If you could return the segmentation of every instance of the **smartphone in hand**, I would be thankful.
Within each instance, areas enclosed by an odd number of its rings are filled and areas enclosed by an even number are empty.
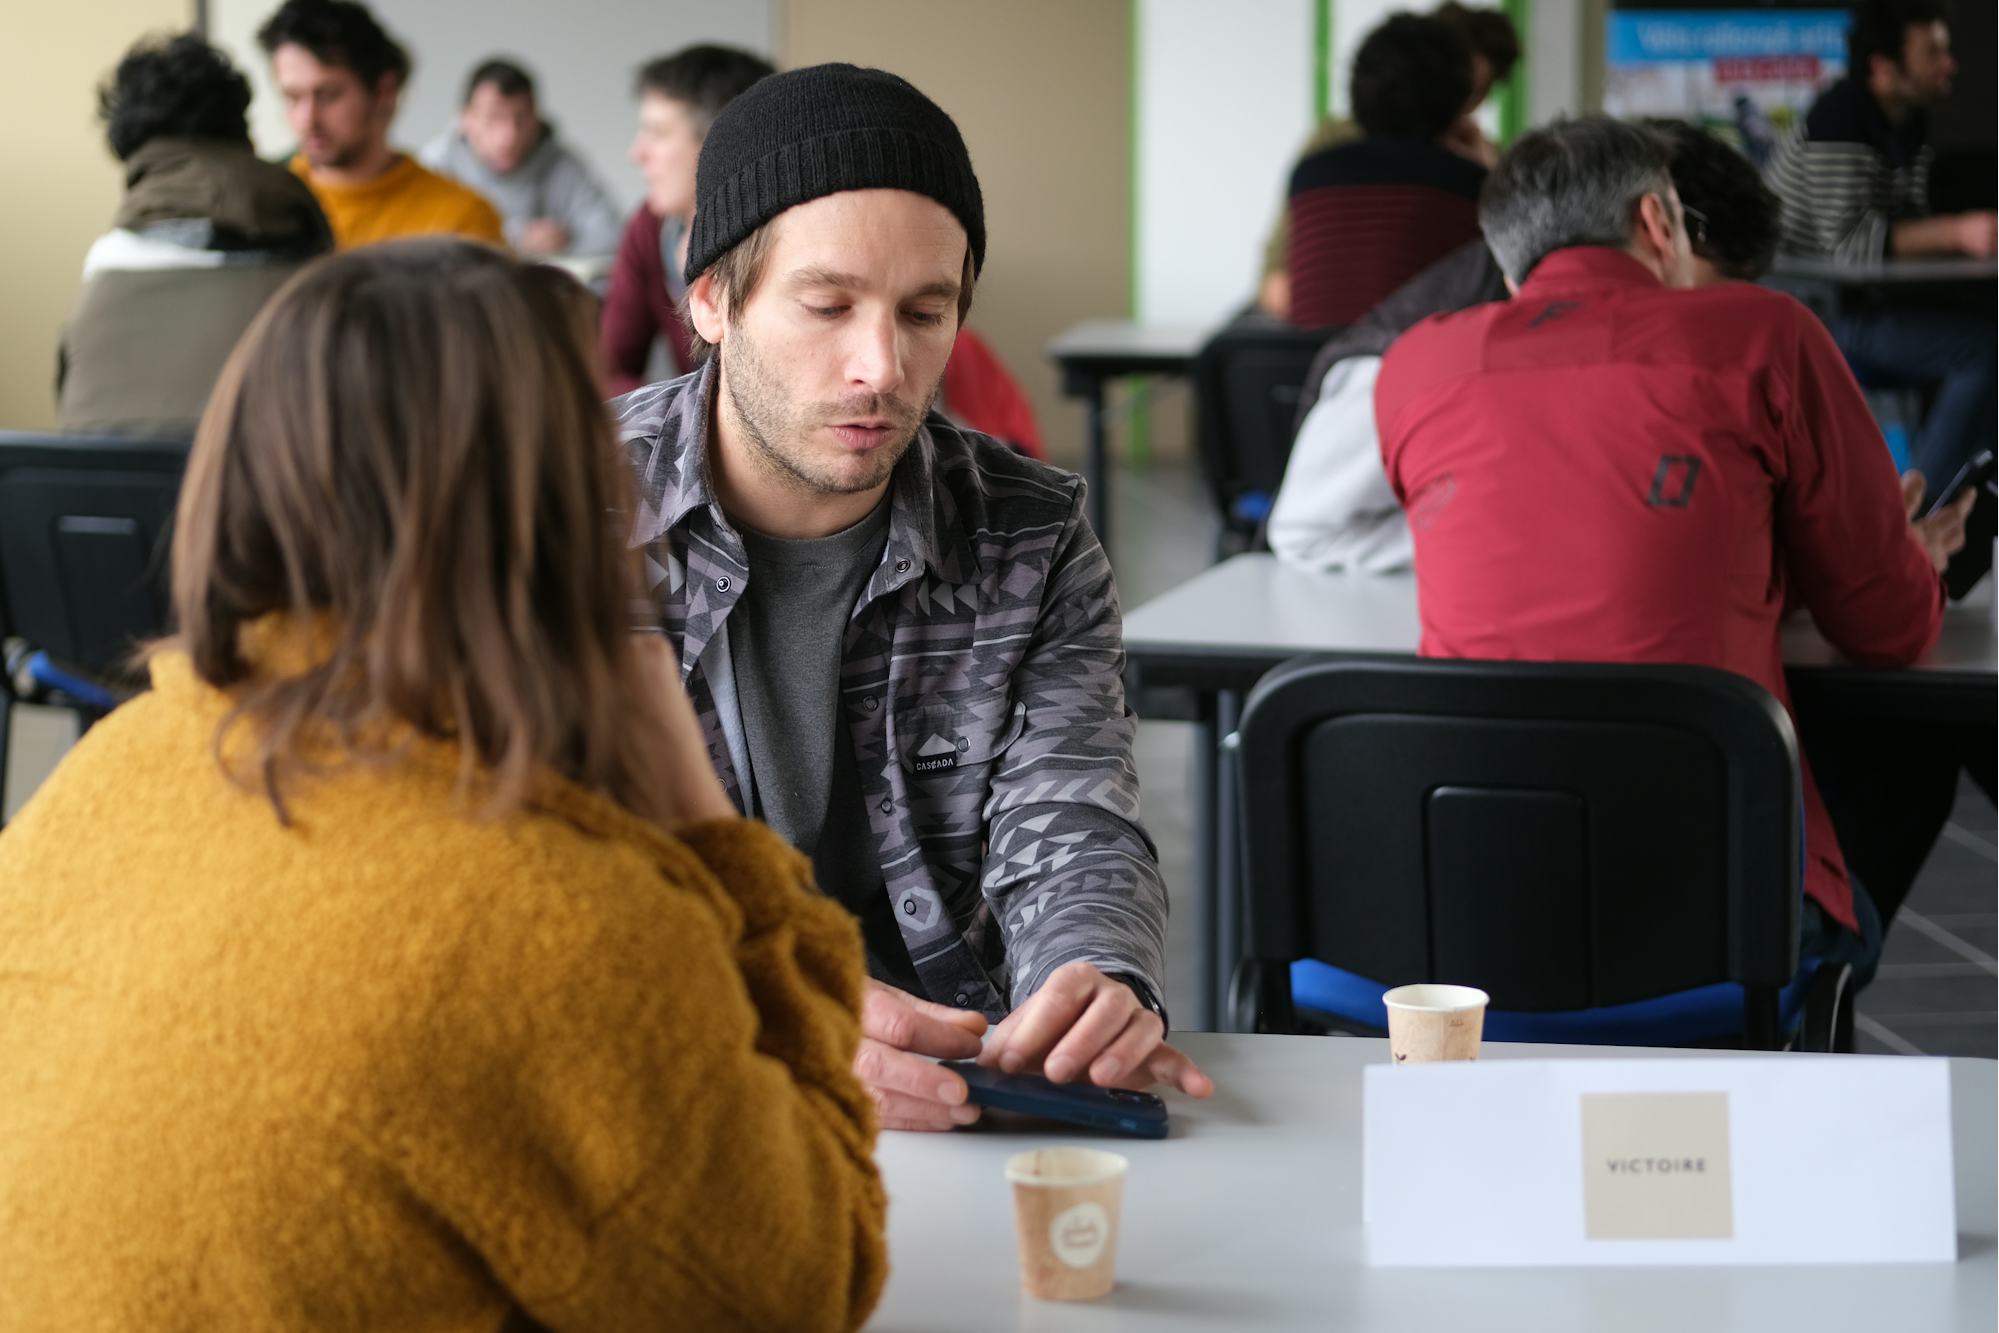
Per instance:
[[[1947,593],[1954,600],[1962,600],[1992,568],[1994,535],[1999,535],[1999,491],[1995,491],[1995,477],[1999,477],[1999,466],[1992,451],[1982,451],[1965,464],[1954,477],[1934,493],[1924,512],[1925,517],[1958,500],[1967,489],[1976,488],[1977,498],[1965,524],[1966,545],[1950,559],[1942,577]]]
[[[1949,481],[1932,492],[1925,503],[1921,517],[1927,518],[1958,500],[1966,489],[1976,486],[1986,493],[1992,490],[1999,466],[1992,451],[1981,451],[1963,465]]]
[[[966,1060],[941,1062],[943,1067],[957,1073],[967,1081],[970,1103],[993,1109],[1064,1122],[1140,1138],[1159,1139],[1168,1136],[1168,1114],[1164,1101],[1152,1094],[1080,1083],[1055,1083],[1037,1074],[1010,1074]]]

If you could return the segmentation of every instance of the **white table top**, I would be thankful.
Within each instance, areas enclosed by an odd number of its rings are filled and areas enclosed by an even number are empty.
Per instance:
[[[1075,1132],[986,1128],[944,1135],[885,1133],[878,1153],[888,1188],[891,1277],[872,1330],[1249,1329],[1615,1331],[1773,1332],[1991,1330],[1995,1327],[1995,1065],[1991,1060],[1951,1060],[1960,1260],[1953,1266],[1397,1270],[1366,1267],[1360,1213],[1362,1065],[1386,1060],[1385,1040],[1188,1033],[1181,1040],[1218,1085],[1209,1103],[1173,1099],[1174,1134],[1163,1142],[1141,1142]],[[1037,1302],[1019,1295],[1010,1199],[1002,1164],[1014,1152],[1068,1142],[1093,1142],[1131,1158],[1116,1290],[1102,1302],[1082,1305]],[[1484,1059],[1717,1054],[1487,1044]]]
[[[1247,554],[1221,563],[1126,615],[1123,632],[1128,651],[1136,656],[1160,650],[1186,655],[1269,657],[1273,663],[1299,653],[1415,654],[1421,636],[1414,575],[1317,574],[1288,565],[1267,554]],[[1988,579],[1966,602],[1951,605],[1938,644],[1909,672],[1994,675],[1996,652],[1992,579]],[[1802,616],[1784,629],[1784,660],[1795,669],[1846,666],[1842,655]]]
[[[609,279],[614,263],[614,257],[610,255],[557,255],[544,257],[540,262],[562,269],[587,287]]]
[[[1999,261],[1962,257],[1890,259],[1868,264],[1854,264],[1819,258],[1779,257],[1771,274],[1778,278],[1797,278],[1854,285],[1880,285],[1885,286],[1942,282],[1974,282],[1999,280]]]
[[[1064,331],[1048,344],[1046,354],[1057,362],[1081,358],[1124,358],[1131,357],[1192,360],[1213,331],[1209,327],[1186,323],[1149,323],[1130,320],[1105,318],[1085,320]]]

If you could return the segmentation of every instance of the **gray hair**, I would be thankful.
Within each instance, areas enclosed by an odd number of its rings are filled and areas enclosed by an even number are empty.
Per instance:
[[[1669,145],[1657,133],[1607,116],[1594,115],[1560,120],[1517,139],[1485,181],[1480,198],[1480,224],[1487,243],[1503,272],[1517,284],[1524,282],[1541,260],[1558,250],[1580,246],[1628,246],[1642,197],[1653,192],[1663,199],[1672,188]]]

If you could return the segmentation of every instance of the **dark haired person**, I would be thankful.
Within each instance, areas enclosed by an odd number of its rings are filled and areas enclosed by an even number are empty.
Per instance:
[[[508,244],[523,255],[610,255],[617,245],[621,225],[617,209],[580,156],[559,139],[555,125],[542,116],[533,77],[516,62],[498,57],[481,62],[469,76],[457,124],[420,150],[422,163],[475,189],[501,212]]]
[[[682,276],[695,200],[696,166],[703,140],[717,115],[732,99],[774,70],[770,63],[745,51],[717,45],[696,45],[646,64],[636,76],[639,126],[628,153],[645,180],[645,200],[628,221],[617,247],[601,319],[609,387],[614,394],[628,392],[644,382],[656,342],[664,339],[675,375],[694,368],[690,340],[677,310],[686,286]]]
[[[813,889],[809,864],[727,801],[667,645],[629,629],[642,575],[626,543],[634,497],[599,391],[589,297],[564,274],[481,245],[430,237],[331,256],[277,296],[226,367],[195,444],[173,535],[173,639],[151,657],[153,689],[93,727],[0,835],[0,1068],[0,1329],[853,1330],[871,1310],[887,1272],[873,1114],[851,1065],[858,1048],[863,956],[851,919]]]
[[[288,0],[256,34],[284,103],[287,121],[299,144],[290,169],[310,186],[330,221],[339,247],[346,248],[412,235],[451,234],[504,245],[501,216],[485,198],[460,183],[432,171],[389,145],[389,134],[411,66],[407,53],[357,0]]]
[[[1396,497],[1411,513],[1424,654],[1438,657],[1695,664],[1738,672],[1789,705],[1778,628],[1788,602],[1801,601],[1831,642],[1858,661],[1911,663],[1936,640],[1944,595],[1937,571],[1964,539],[1965,504],[1916,524],[1860,390],[1822,326],[1794,299],[1742,282],[1673,291],[1688,270],[1690,230],[1660,135],[1601,116],[1558,122],[1513,144],[1486,185],[1480,205],[1483,235],[1516,292],[1515,299],[1427,320],[1387,351],[1375,390],[1383,457]],[[1850,965],[1863,986],[1878,960],[1882,926],[1868,893],[1851,875],[1809,766],[1804,772],[1805,954]]]
[[[1477,194],[1487,168],[1445,142],[1459,125],[1473,94],[1472,49],[1460,26],[1440,17],[1397,13],[1370,33],[1355,54],[1351,83],[1352,108],[1362,139],[1309,154],[1293,170],[1288,193],[1288,320],[1297,327],[1346,327],[1423,269],[1477,236]]]
[[[985,210],[969,153],[950,116],[906,81],[879,70],[827,64],[765,78],[728,105],[703,142],[685,273],[699,369],[619,399],[620,436],[641,482],[637,530],[659,616],[676,648],[714,762],[732,799],[813,855],[821,887],[859,920],[871,971],[857,1071],[874,1092],[884,1127],[944,1129],[976,1118],[963,1078],[924,1057],[969,1057],[1102,1085],[1166,1084],[1203,1096],[1210,1082],[1163,1039],[1162,976],[1167,892],[1140,817],[1118,602],[1110,564],[1085,518],[1081,483],[931,411],[986,253]]]
[[[1722,281],[1757,282],[1769,273],[1778,253],[1782,216],[1781,201],[1760,176],[1750,160],[1699,125],[1682,120],[1650,119],[1640,123],[1667,143],[1670,175],[1687,216],[1691,266],[1689,286],[1703,287]]]
[[[58,421],[65,430],[188,438],[230,349],[266,300],[308,260],[333,246],[327,222],[309,190],[286,170],[256,158],[245,123],[251,88],[223,52],[191,33],[137,43],[99,89],[99,109],[109,146],[124,168],[125,192],[110,230],[85,255],[82,289],[61,333],[56,380]]]
[[[1474,116],[1496,84],[1510,77],[1521,55],[1519,36],[1509,17],[1500,9],[1465,5],[1449,0],[1433,11],[1433,16],[1458,29],[1471,47],[1472,88],[1460,118],[1441,140],[1446,147],[1489,168],[1498,151],[1485,137]],[[1290,281],[1286,267],[1289,238],[1288,210],[1280,210],[1265,247],[1257,304],[1279,318],[1288,318]],[[1352,119],[1327,117],[1316,129],[1299,154],[1300,159],[1356,140],[1361,132]]]
[[[1784,251],[1859,266],[1894,258],[1951,255],[1990,258],[1999,246],[1999,222],[1989,210],[1933,217],[1927,192],[1932,158],[1928,108],[1950,94],[1957,66],[1951,54],[1947,9],[1942,0],[1861,0],[1854,8],[1848,33],[1849,71],[1819,98],[1774,155],[1767,175],[1784,202]],[[1934,386],[1934,399],[1912,442],[1910,465],[1938,485],[1999,435],[1999,345],[1990,316],[1898,304],[1887,309],[1840,313],[1828,322],[1835,340],[1861,378],[1877,383]]]
[[[1286,471],[1268,522],[1268,541],[1277,556],[1307,569],[1383,573],[1407,569],[1414,557],[1408,522],[1383,469],[1373,396],[1383,356],[1399,336],[1425,318],[1507,298],[1503,279],[1482,239],[1440,260],[1322,348],[1308,375],[1306,400]],[[1779,203],[1745,157],[1701,128],[1683,121],[1647,121],[1668,143],[1670,175],[1688,216],[1689,264],[1674,274],[1667,285],[1701,287],[1724,281],[1754,281],[1768,271],[1776,253]]]

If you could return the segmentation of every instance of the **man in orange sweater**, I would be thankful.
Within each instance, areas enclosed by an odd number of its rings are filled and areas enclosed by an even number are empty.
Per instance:
[[[408,55],[363,5],[350,0],[288,0],[258,31],[299,146],[290,168],[313,190],[342,249],[398,237],[442,233],[504,245],[501,217],[485,198],[457,182],[432,172],[388,144],[388,133],[411,68]]]

